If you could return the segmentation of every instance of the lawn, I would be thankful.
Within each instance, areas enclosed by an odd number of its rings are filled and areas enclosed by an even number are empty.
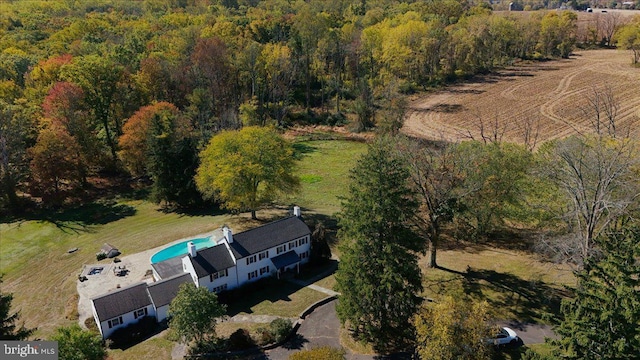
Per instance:
[[[288,204],[298,204],[315,212],[327,215],[331,215],[340,210],[340,198],[347,195],[348,188],[349,172],[353,167],[360,156],[366,152],[366,144],[352,141],[325,141],[308,141],[295,143],[296,154],[301,158],[297,171],[301,179],[301,189],[297,194],[285,197],[279,201]]]
[[[564,286],[575,286],[575,279],[569,267],[540,261],[536,256],[529,253],[515,250],[508,250],[476,244],[465,244],[456,249],[438,252],[438,269],[426,269],[427,258],[421,259],[420,264],[423,270],[424,296],[435,299],[445,295],[466,294],[477,300],[486,300],[491,307],[493,317],[499,320],[515,320],[540,323],[549,323],[553,321],[548,315],[558,313],[560,300],[569,294]]]

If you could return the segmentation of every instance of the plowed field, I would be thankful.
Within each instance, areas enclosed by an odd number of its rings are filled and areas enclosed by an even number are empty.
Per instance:
[[[592,131],[593,107],[588,105],[588,99],[594,97],[594,90],[601,94],[611,93],[617,105],[617,129],[630,129],[632,134],[640,134],[640,68],[631,67],[631,53],[619,50],[591,50],[577,52],[568,59],[544,62],[520,63],[491,75],[480,77],[469,82],[453,85],[439,91],[422,96],[411,103],[402,132],[412,136],[435,140],[458,141],[468,139],[481,139],[482,135],[498,134],[503,141],[524,142],[526,128],[538,130],[538,145],[541,141]]]

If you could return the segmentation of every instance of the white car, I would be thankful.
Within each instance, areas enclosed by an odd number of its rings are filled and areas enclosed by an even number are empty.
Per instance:
[[[487,343],[495,345],[495,346],[514,345],[520,341],[515,331],[510,328],[506,327],[502,327],[499,331],[494,338],[487,339]]]

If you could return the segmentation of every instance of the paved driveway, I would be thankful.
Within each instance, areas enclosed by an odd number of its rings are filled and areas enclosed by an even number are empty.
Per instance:
[[[275,349],[267,351],[265,355],[259,357],[259,359],[282,360],[288,359],[289,355],[295,352],[325,346],[337,348],[341,348],[339,337],[340,324],[335,309],[336,299],[315,309],[304,321],[298,330],[296,337],[284,345]],[[367,355],[347,354],[347,359],[352,360],[369,360],[374,359],[374,355]]]
[[[533,344],[544,343],[546,337],[553,339],[558,339],[557,335],[552,331],[552,327],[548,325],[535,324],[527,323],[516,322],[512,321],[513,322],[501,322],[500,325],[509,327],[516,331],[517,335],[522,341],[523,345],[529,345]]]

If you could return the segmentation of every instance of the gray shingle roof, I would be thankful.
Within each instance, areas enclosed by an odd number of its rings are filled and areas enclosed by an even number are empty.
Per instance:
[[[185,283],[193,283],[193,281],[190,274],[184,272],[184,274],[176,276],[148,285],[148,290],[155,307],[158,308],[170,303],[177,294],[180,286]]]
[[[301,261],[300,257],[297,254],[295,250],[290,250],[290,251],[272,258],[271,260],[275,267],[277,269],[294,264]]]
[[[182,257],[174,257],[157,263],[151,264],[152,268],[157,272],[161,279],[166,279],[184,273],[182,261]]]
[[[233,235],[233,241],[230,245],[235,257],[239,259],[247,256],[252,255],[310,234],[310,229],[300,218],[293,216],[269,223],[262,226]]]
[[[99,319],[101,322],[147,306],[151,304],[151,300],[147,292],[147,284],[143,282],[116,290],[92,299],[94,305]]]
[[[201,278],[225,269],[233,267],[235,264],[229,252],[224,244],[220,244],[215,246],[197,251],[197,255],[195,258],[188,255],[193,265],[198,278]]]

